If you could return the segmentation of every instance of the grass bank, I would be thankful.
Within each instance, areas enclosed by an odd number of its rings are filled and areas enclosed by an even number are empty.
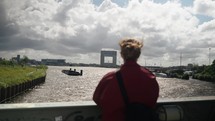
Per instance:
[[[6,65],[0,65],[0,88],[7,87],[23,83],[24,82],[30,81],[37,78],[45,76],[46,74],[47,67],[45,66],[34,66],[36,67],[28,66],[22,66],[18,65],[14,66]]]

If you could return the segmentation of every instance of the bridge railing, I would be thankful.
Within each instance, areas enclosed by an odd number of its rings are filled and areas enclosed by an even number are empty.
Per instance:
[[[99,108],[91,101],[84,102],[67,102],[45,103],[34,103],[12,104],[0,104],[0,121],[101,121],[101,113]],[[158,112],[160,120],[163,121],[215,121],[215,96],[211,96],[207,97],[194,97],[190,98],[172,99],[159,99],[156,107],[156,111]]]

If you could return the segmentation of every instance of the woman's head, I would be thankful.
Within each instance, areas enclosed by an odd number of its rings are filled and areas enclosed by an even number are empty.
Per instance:
[[[132,60],[137,61],[138,57],[139,58],[141,51],[141,49],[143,45],[143,43],[135,39],[129,38],[131,39],[124,39],[119,42],[119,44],[121,48],[121,55],[124,60],[125,61]]]
[[[124,60],[125,61],[132,60],[137,61],[138,57],[139,58],[141,51],[141,49],[143,45],[143,43],[135,39],[125,39],[121,40],[119,44],[121,48],[121,55]]]

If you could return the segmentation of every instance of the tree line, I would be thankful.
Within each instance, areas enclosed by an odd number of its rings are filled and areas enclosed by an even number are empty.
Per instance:
[[[208,66],[206,66],[204,65],[196,69],[196,71],[194,75],[193,76],[194,79],[197,79],[205,81],[215,82],[215,59],[212,64]]]

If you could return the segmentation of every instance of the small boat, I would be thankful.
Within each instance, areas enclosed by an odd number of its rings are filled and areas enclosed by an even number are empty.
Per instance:
[[[64,73],[68,75],[75,76],[82,76],[83,72],[83,70],[80,70],[80,72],[77,72],[75,68],[73,71],[70,67],[70,70],[62,70],[62,73]]]
[[[163,73],[154,73],[156,72],[153,73],[156,77],[160,77],[167,78],[167,74]]]

